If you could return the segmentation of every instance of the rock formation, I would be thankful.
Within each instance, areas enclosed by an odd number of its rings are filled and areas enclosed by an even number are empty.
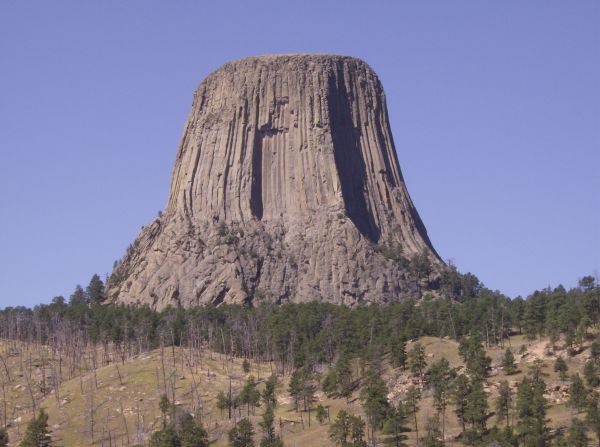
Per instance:
[[[403,181],[391,133],[382,85],[373,70],[363,61],[349,57],[325,55],[279,55],[248,58],[228,63],[209,75],[198,87],[175,161],[167,207],[160,217],[144,228],[115,269],[108,284],[111,298],[124,303],[147,303],[159,309],[170,304],[188,306],[207,303],[248,303],[323,300],[335,303],[384,302],[416,295],[421,285],[402,260],[418,254],[426,256],[438,271],[443,265],[433,249]]]

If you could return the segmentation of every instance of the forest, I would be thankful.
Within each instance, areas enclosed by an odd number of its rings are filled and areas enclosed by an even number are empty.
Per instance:
[[[367,303],[353,308],[324,303],[203,306],[191,309],[171,307],[159,312],[144,306],[123,306],[105,302],[104,284],[96,274],[85,289],[79,285],[68,299],[60,296],[35,308],[13,307],[0,310],[0,336],[5,348],[0,354],[2,401],[0,408],[0,425],[10,427],[8,393],[15,374],[8,365],[8,354],[18,350],[31,418],[19,446],[56,445],[49,430],[46,410],[40,403],[45,396],[53,395],[58,403],[63,382],[79,380],[82,393],[86,373],[98,389],[96,370],[114,364],[121,380],[119,366],[152,352],[158,352],[157,383],[162,383],[158,405],[163,421],[146,438],[130,436],[114,444],[98,433],[100,420],[92,421],[86,436],[102,438],[101,445],[204,446],[212,442],[202,417],[197,417],[202,398],[192,391],[190,409],[177,404],[175,371],[199,366],[208,359],[227,364],[239,363],[241,379],[233,391],[231,383],[213,394],[215,405],[227,422],[227,446],[252,446],[259,430],[261,447],[285,445],[277,429],[277,393],[289,396],[292,409],[321,424],[326,424],[330,443],[341,446],[412,445],[434,446],[449,445],[445,429],[446,421],[453,417],[460,430],[451,445],[556,446],[584,446],[600,437],[600,401],[597,391],[600,384],[600,288],[594,276],[585,276],[570,291],[561,286],[536,291],[527,297],[511,299],[497,291],[488,290],[473,274],[462,274],[451,268],[441,276],[438,290],[419,299],[382,304]],[[510,345],[515,336],[529,341],[546,339],[549,350],[556,353],[550,367],[569,387],[568,407],[576,410],[568,427],[556,430],[549,427],[545,363],[539,359],[523,368],[514,357],[526,355]],[[443,355],[428,356],[422,341],[428,336],[456,343],[461,366],[454,366]],[[506,378],[520,372],[518,382],[498,381],[492,394],[486,385],[494,373],[489,351],[495,348],[503,353],[498,366]],[[390,370],[409,376],[411,385],[389,400],[390,388],[384,379]],[[569,360],[586,350],[590,352],[579,373],[567,377]],[[328,398],[349,404],[334,414],[315,397],[319,392]],[[416,418],[423,398],[431,400],[431,411],[423,423]],[[7,429],[0,429],[0,445],[9,445]]]

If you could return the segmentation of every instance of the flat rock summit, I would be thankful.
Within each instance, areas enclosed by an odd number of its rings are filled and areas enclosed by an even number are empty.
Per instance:
[[[335,55],[276,55],[247,58],[227,63],[206,77],[197,88],[175,161],[167,207],[155,221],[144,227],[121,261],[116,266],[107,285],[110,298],[116,302],[148,304],[159,309],[171,305],[193,306],[199,304],[324,301],[342,304],[397,301],[418,294],[428,281],[412,272],[406,261],[417,255],[430,260],[433,276],[443,268],[407,191],[398,162],[389,123],[384,91],[376,74],[363,60]]]

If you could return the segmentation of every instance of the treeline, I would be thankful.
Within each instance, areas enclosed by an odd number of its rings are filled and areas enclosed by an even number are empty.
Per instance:
[[[531,339],[546,335],[553,344],[562,338],[569,354],[576,354],[589,334],[588,328],[600,321],[600,287],[595,278],[586,275],[577,287],[567,290],[561,286],[536,292],[524,299],[510,299],[501,293],[487,289],[472,274],[462,275],[450,268],[440,279],[436,295],[427,294],[420,300],[364,305],[353,308],[322,303],[246,306],[221,305],[185,309],[173,307],[158,312],[146,307],[123,306],[105,303],[104,285],[96,274],[86,288],[78,286],[69,298],[55,297],[50,304],[29,308],[13,307],[0,310],[0,335],[8,349],[27,350],[21,372],[27,380],[34,420],[46,417],[37,410],[40,396],[33,390],[37,387],[43,397],[53,391],[57,400],[61,381],[93,371],[106,364],[119,362],[159,347],[164,370],[165,350],[172,351],[173,370],[177,352],[182,364],[201,365],[203,353],[219,352],[224,363],[234,357],[246,359],[258,364],[271,363],[271,376],[289,375],[289,392],[297,411],[314,412],[320,423],[326,417],[324,408],[313,408],[314,394],[319,387],[326,395],[348,399],[358,391],[366,419],[347,413],[338,414],[331,426],[330,437],[339,445],[363,445],[380,437],[389,445],[404,445],[406,431],[413,431],[430,445],[443,436],[447,405],[452,405],[462,427],[462,441],[473,446],[494,439],[504,445],[517,445],[530,435],[537,446],[547,442],[545,387],[537,366],[514,390],[503,388],[494,406],[500,418],[498,427],[487,428],[488,400],[483,387],[491,363],[483,348],[487,346],[503,346],[510,334],[522,333]],[[444,359],[430,365],[426,362],[424,348],[417,342],[407,351],[407,342],[422,336],[448,337],[460,341],[460,354],[467,368],[467,374],[456,374]],[[387,388],[380,378],[383,361],[412,372],[417,381],[400,401],[393,404],[387,400]],[[571,377],[571,396],[584,396],[571,406],[599,411],[597,394],[591,392],[600,382],[600,364],[594,361],[584,370],[588,390],[578,376]],[[244,406],[248,415],[262,399],[250,377],[239,395],[216,395],[220,410],[239,411]],[[437,413],[426,427],[418,427],[415,418],[423,391],[433,392]],[[158,436],[186,437],[187,427],[173,420],[170,424],[165,424]],[[251,437],[243,423],[230,433],[231,445],[244,445],[237,437]],[[265,403],[264,433],[273,433],[273,415]],[[9,386],[13,381],[5,358],[0,352],[0,367]],[[507,350],[504,367],[506,375],[514,367],[511,350]],[[35,358],[41,359],[41,381],[34,378]],[[200,437],[204,437],[203,427],[188,424]],[[319,377],[318,365],[329,365],[326,375]],[[508,423],[508,413],[519,420],[515,428]],[[559,363],[555,371],[566,374],[565,366]],[[361,372],[357,377],[354,366],[358,362]],[[0,441],[6,435],[0,429]],[[163,378],[167,395],[167,379]],[[5,409],[2,422],[6,425]]]
[[[145,306],[139,307],[103,304],[104,293],[102,281],[95,274],[86,290],[78,285],[68,301],[61,297],[54,298],[50,304],[37,306],[32,309],[21,307],[9,307],[0,311],[0,338],[37,343],[76,357],[81,347],[100,346],[121,360],[161,346],[183,346],[225,353],[229,356],[276,362],[280,373],[285,374],[308,364],[331,363],[342,352],[351,356],[368,359],[375,353],[393,352],[398,342],[425,336],[448,337],[457,340],[477,333],[486,346],[502,346],[507,337],[515,332],[525,333],[531,339],[544,335],[556,340],[562,335],[573,348],[584,334],[587,327],[600,320],[600,289],[594,277],[588,276],[581,279],[578,287],[567,290],[561,286],[535,292],[525,299],[517,298],[512,300],[499,292],[486,289],[472,274],[462,275],[450,269],[441,282],[441,296],[426,295],[420,300],[408,300],[396,303],[363,305],[354,308],[317,302],[298,304],[247,306],[234,305],[208,306],[189,309],[170,307],[162,311],[155,311]]]

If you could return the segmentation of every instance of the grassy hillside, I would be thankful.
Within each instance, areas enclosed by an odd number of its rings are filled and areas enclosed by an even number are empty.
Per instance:
[[[161,396],[166,393],[178,408],[187,409],[201,418],[215,446],[227,446],[227,433],[236,420],[249,414],[259,438],[261,407],[249,410],[244,406],[236,409],[230,421],[227,410],[221,412],[216,405],[218,391],[229,393],[230,383],[233,396],[239,392],[250,374],[256,378],[261,389],[267,377],[274,371],[274,364],[251,364],[249,374],[243,371],[241,360],[206,351],[192,352],[184,348],[158,349],[123,362],[114,359],[93,371],[93,352],[85,352],[89,368],[73,371],[68,364],[59,365],[56,357],[45,347],[4,341],[0,345],[3,392],[3,399],[11,445],[17,445],[32,414],[32,403],[47,410],[50,416],[50,427],[57,445],[74,446],[99,445],[130,445],[147,443],[151,433],[162,425],[162,416],[158,403]],[[496,422],[491,411],[500,380],[508,380],[513,388],[537,358],[545,361],[543,369],[548,391],[550,428],[563,429],[571,424],[574,411],[567,407],[568,383],[561,381],[553,369],[555,357],[560,354],[566,359],[570,374],[581,373],[590,348],[584,344],[582,351],[571,357],[560,349],[550,353],[548,339],[529,341],[520,336],[511,336],[503,347],[486,349],[492,360],[491,374],[485,383],[490,409],[489,426]],[[312,412],[310,420],[307,412],[297,412],[287,391],[290,376],[280,377],[277,392],[276,429],[288,446],[333,446],[328,436],[329,422],[319,424]],[[463,370],[464,366],[458,354],[458,342],[445,338],[423,337],[419,341],[424,345],[428,364],[444,356],[457,371]],[[388,398],[393,401],[403,398],[409,385],[420,383],[409,371],[400,371],[385,363],[383,377],[390,391]],[[357,389],[348,399],[327,398],[318,386],[314,408],[320,404],[329,409],[331,421],[342,408],[357,415],[364,415]],[[445,416],[446,444],[459,446],[460,426],[450,404]],[[418,417],[419,427],[425,427],[427,418],[435,413],[431,392],[424,389]],[[519,372],[509,377],[503,374],[500,364],[504,351],[509,345],[514,351]],[[359,377],[360,366],[356,360],[352,365],[355,377]],[[415,432],[410,432],[409,445],[415,444]],[[61,372],[62,379],[57,387],[56,375]],[[102,358],[102,352],[96,352],[97,360]]]

